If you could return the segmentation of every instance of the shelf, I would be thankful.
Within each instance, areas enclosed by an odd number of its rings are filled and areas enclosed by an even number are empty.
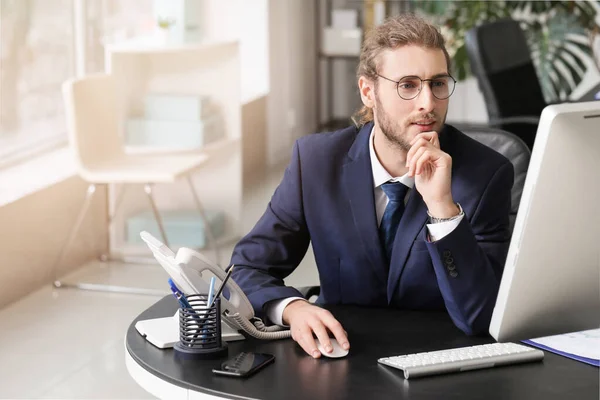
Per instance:
[[[131,53],[144,54],[184,52],[211,50],[215,47],[219,47],[231,45],[233,46],[237,45],[237,41],[207,41],[195,43],[188,43],[175,45],[173,44],[162,44],[157,42],[151,38],[141,38],[107,45],[106,50],[112,53]]]
[[[206,155],[208,161],[190,175],[204,209],[224,212],[227,227],[233,235],[239,235],[241,224],[242,198],[242,171],[240,69],[239,43],[235,41],[207,41],[178,45],[162,45],[149,39],[140,39],[107,46],[107,72],[113,75],[120,89],[116,101],[120,119],[125,122],[129,117],[146,118],[144,98],[149,94],[189,95],[209,98],[223,122],[222,136],[211,143],[193,148],[167,143],[168,147],[156,146],[127,146],[126,151],[131,154],[156,156],[170,154]],[[131,188],[120,201],[119,208],[110,229],[110,251],[114,254],[128,255],[137,251],[126,242],[125,217],[149,208],[148,196],[138,188]],[[156,184],[153,191],[158,210],[183,210],[196,209],[195,201],[186,178],[169,184]],[[111,214],[115,214],[119,192],[123,188],[112,185],[109,194],[109,209]]]
[[[214,153],[239,144],[240,140],[239,138],[225,138],[198,148],[171,148],[155,146],[125,146],[125,151],[127,154],[144,155],[176,154],[193,154]]]

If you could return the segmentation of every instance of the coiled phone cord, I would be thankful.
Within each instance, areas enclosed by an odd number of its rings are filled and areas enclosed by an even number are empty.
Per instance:
[[[272,326],[266,326],[263,321],[259,319],[255,319],[254,323],[243,317],[239,313],[231,314],[227,312],[226,316],[234,320],[246,333],[255,338],[263,340],[272,340],[290,338],[291,336],[291,331],[282,327],[276,325]]]

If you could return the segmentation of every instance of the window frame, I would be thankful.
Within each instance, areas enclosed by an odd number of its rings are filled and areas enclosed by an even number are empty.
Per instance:
[[[40,140],[25,140],[22,144],[18,144],[9,152],[4,153],[0,150],[0,171],[31,160],[68,145],[68,132],[66,131],[55,132]],[[73,51],[69,55],[71,59],[70,65],[75,77],[79,77],[85,75],[85,49],[87,25],[86,12],[86,0],[71,0],[70,4],[71,8],[71,21],[73,34],[71,39]],[[30,143],[33,141],[37,142],[34,144]]]

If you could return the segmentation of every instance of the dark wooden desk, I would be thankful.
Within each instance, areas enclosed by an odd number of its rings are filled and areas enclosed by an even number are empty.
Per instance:
[[[229,344],[229,356],[234,355],[241,351],[254,351],[272,353],[276,358],[275,363],[246,380],[214,376],[210,370],[222,360],[182,361],[176,359],[173,350],[161,350],[148,343],[134,328],[136,320],[169,316],[173,315],[178,305],[171,295],[164,298],[140,315],[129,327],[126,339],[126,347],[133,360],[156,377],[197,394],[196,398],[202,398],[202,394],[223,398],[284,399],[437,399],[578,399],[599,399],[599,373],[598,368],[546,352],[543,362],[480,370],[456,374],[436,376],[404,381],[401,371],[379,365],[376,361],[379,357],[465,346],[492,342],[491,337],[467,337],[453,325],[445,312],[416,312],[349,306],[337,306],[329,308],[348,332],[351,344],[350,355],[341,359],[311,359],[293,340],[261,341],[250,339]]]

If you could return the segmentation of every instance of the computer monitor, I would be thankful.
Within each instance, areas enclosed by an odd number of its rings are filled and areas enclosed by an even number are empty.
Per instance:
[[[542,112],[505,265],[489,330],[490,334],[499,342],[513,341],[596,328],[600,327],[600,101],[547,106]]]

